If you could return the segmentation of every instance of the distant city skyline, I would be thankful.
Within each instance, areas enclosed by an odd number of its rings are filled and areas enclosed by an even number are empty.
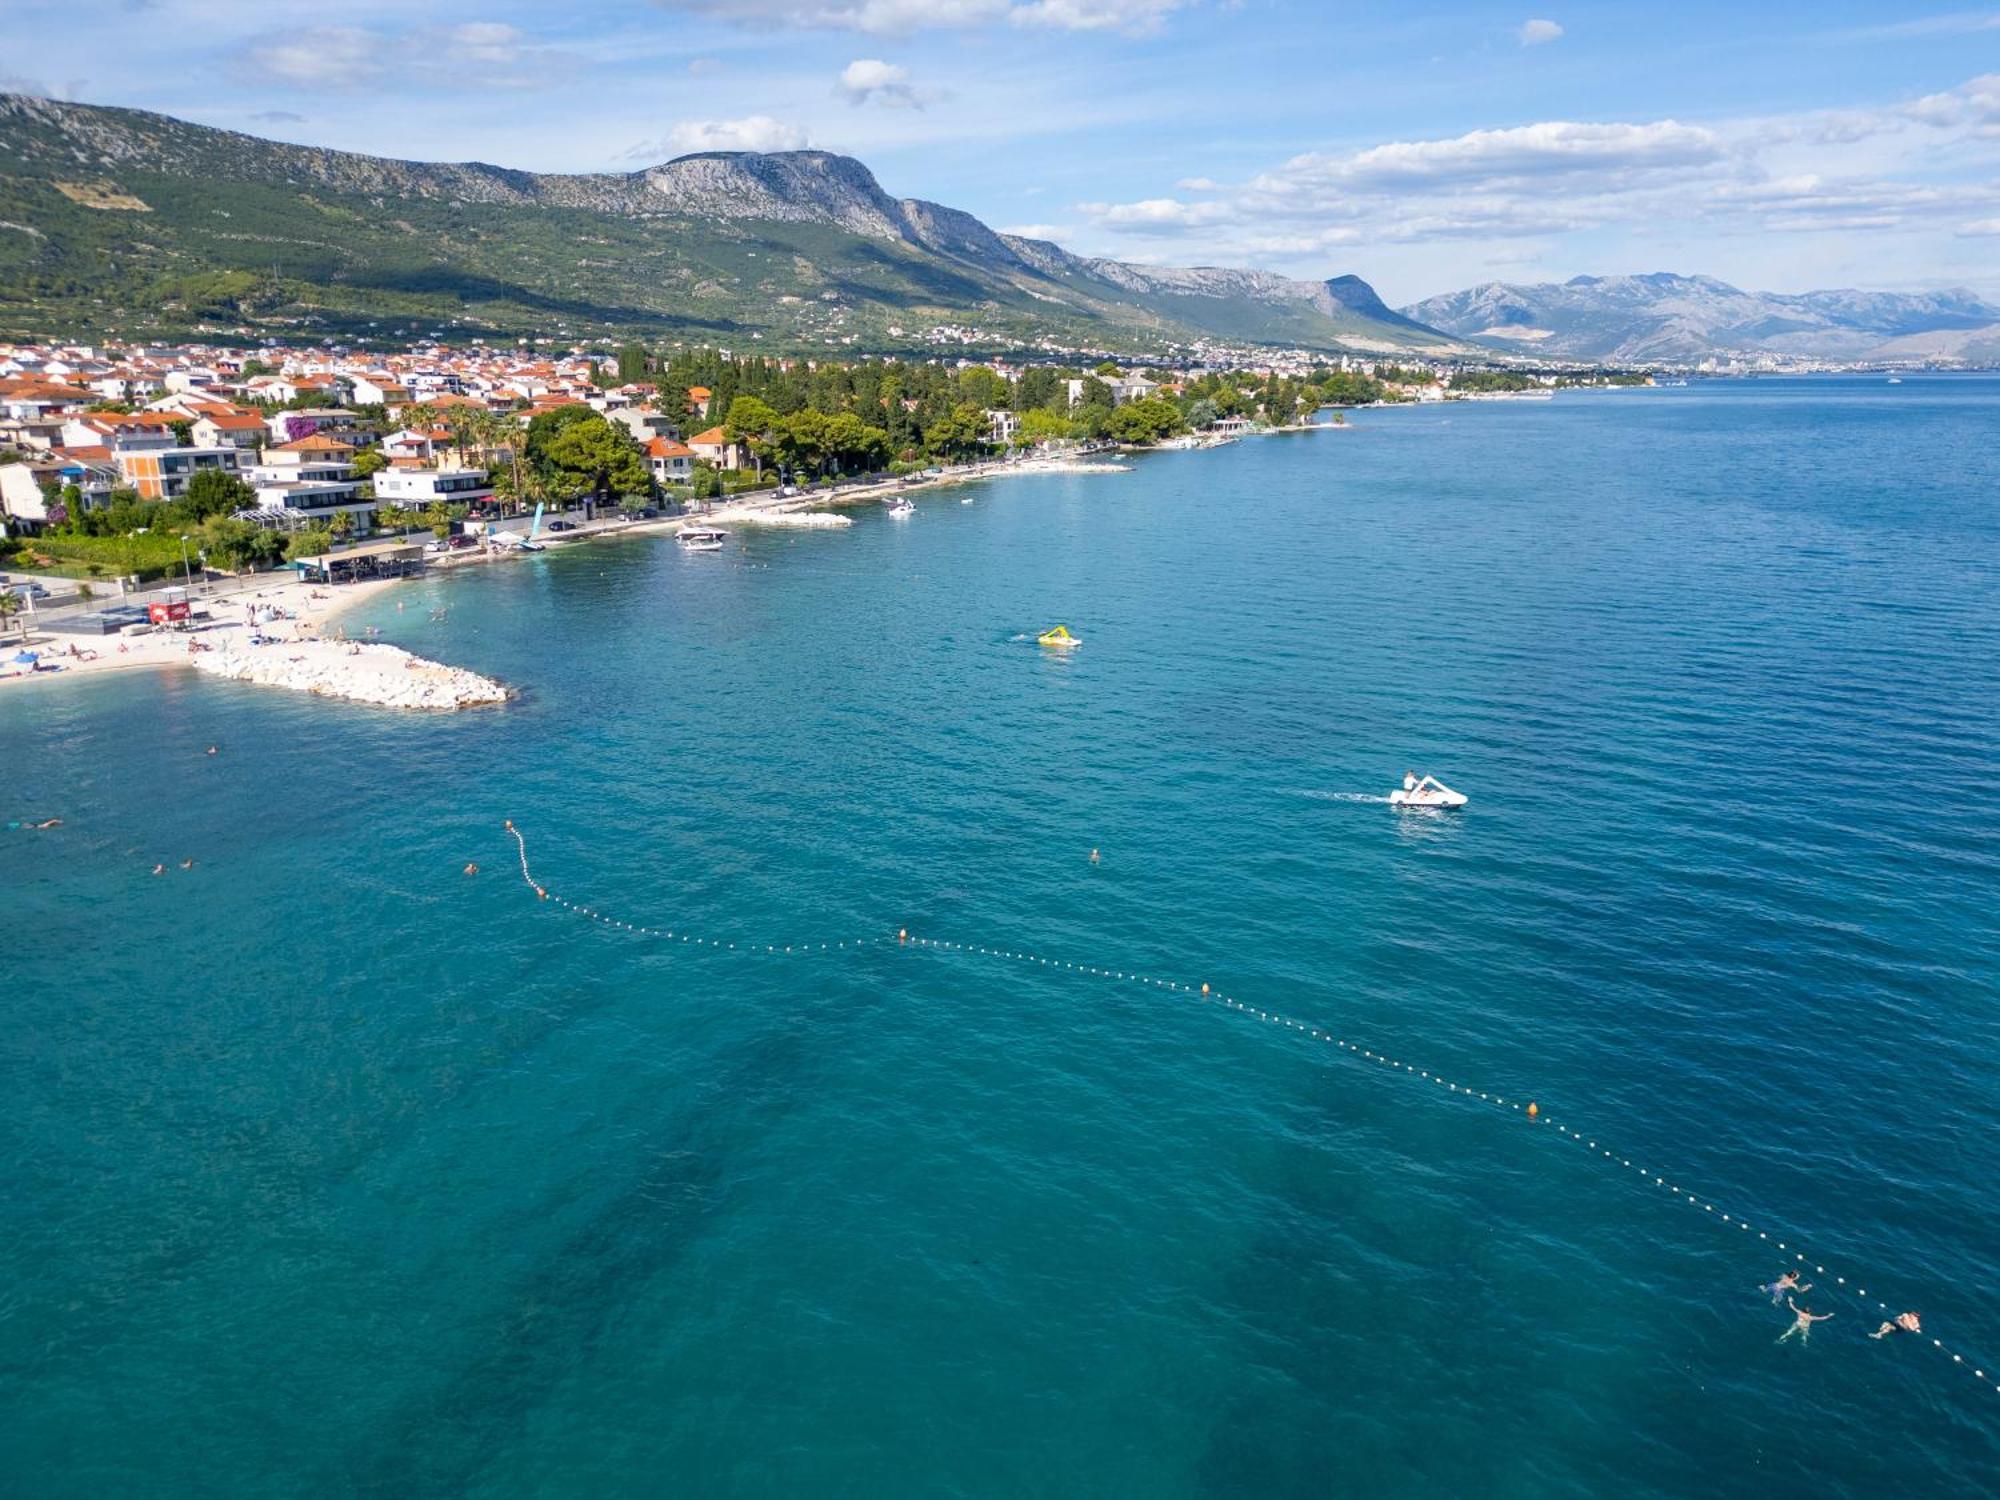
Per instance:
[[[624,171],[695,150],[820,148],[859,156],[895,195],[932,199],[1084,253],[1161,263],[1259,266],[1299,276],[1362,275],[1395,304],[1481,282],[1672,270],[1785,293],[1825,287],[2000,289],[2000,8],[1899,10],[1864,4],[1476,5],[1324,7],[1281,0],[622,0],[570,8],[455,0],[423,7],[358,0],[334,10],[290,0],[0,0],[0,29],[34,41],[0,64],[0,88],[144,109],[303,144],[426,160],[477,160],[545,171]]]

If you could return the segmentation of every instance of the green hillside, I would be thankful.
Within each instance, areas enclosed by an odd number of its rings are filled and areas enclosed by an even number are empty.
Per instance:
[[[1327,285],[1222,269],[1180,273],[1081,259],[1051,246],[1011,240],[948,208],[887,196],[861,163],[820,153],[706,154],[632,174],[540,175],[475,164],[416,164],[288,145],[142,113],[0,94],[0,337],[277,337],[398,340],[428,336],[574,339],[624,337],[774,349],[914,350],[934,324],[977,327],[992,345],[1030,346],[1038,340],[1147,355],[1199,338],[1320,348],[1443,348],[1448,336],[1328,294]]]

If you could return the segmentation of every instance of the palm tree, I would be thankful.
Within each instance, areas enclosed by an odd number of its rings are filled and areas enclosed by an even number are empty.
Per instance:
[[[22,597],[12,590],[0,590],[0,628],[4,628],[5,622],[11,619],[19,619],[23,603]],[[27,638],[25,620],[20,620],[23,642]]]

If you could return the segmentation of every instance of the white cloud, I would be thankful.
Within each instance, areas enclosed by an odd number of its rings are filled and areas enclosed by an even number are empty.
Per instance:
[[[1181,191],[1212,192],[1220,189],[1221,184],[1207,177],[1191,177],[1178,180],[1175,185]]]
[[[1072,237],[1074,232],[1073,226],[1032,223],[1002,227],[996,232],[1022,238],[1062,242]]]
[[[692,76],[699,77],[710,76],[720,71],[722,66],[719,60],[708,57],[699,57],[688,62],[686,71]]]
[[[858,59],[849,63],[840,75],[839,86],[841,92],[851,104],[858,106],[872,102],[891,108],[922,108],[927,99],[910,83],[908,69],[879,59]]]
[[[2000,74],[1988,74],[1974,78],[1954,89],[1920,98],[1904,107],[1903,114],[1920,123],[1939,128],[1968,128],[1979,137],[2000,137]]]
[[[772,152],[805,149],[810,143],[806,130],[760,113],[733,120],[684,120],[673,125],[659,141],[634,147],[628,155],[638,157],[729,151]]]
[[[1960,226],[1956,232],[1959,237],[2000,236],[2000,217],[1971,221]]]
[[[356,26],[321,26],[275,35],[251,45],[248,56],[252,64],[279,79],[310,88],[348,89],[360,86],[379,72],[386,39],[376,33]]]
[[[429,79],[482,87],[515,89],[546,86],[567,74],[574,60],[570,55],[535,43],[517,27],[501,22],[471,21],[392,33],[351,25],[318,26],[296,31],[270,33],[248,44],[248,63],[275,78],[305,89],[354,90],[370,85],[386,87],[409,76],[405,62],[412,53],[421,59],[421,75]]]
[[[666,7],[714,15],[745,26],[781,26],[798,29],[847,30],[879,35],[904,35],[926,30],[960,29],[1004,23],[1069,31],[1118,31],[1140,33],[1156,29],[1167,17],[1193,0],[657,0]]]
[[[1564,28],[1553,20],[1538,18],[1526,21],[1518,28],[1517,35],[1520,45],[1527,47],[1550,43],[1560,38],[1564,33]]]
[[[1505,129],[1475,131],[1450,139],[1387,143],[1340,159],[1307,154],[1293,159],[1278,179],[1336,181],[1350,190],[1387,191],[1437,183],[1493,183],[1585,174],[1624,174],[1682,169],[1712,163],[1724,155],[1723,141],[1709,129],[1666,120],[1644,124],[1547,122]]]
[[[1076,205],[1077,211],[1086,215],[1098,226],[1138,233],[1176,233],[1192,228],[1215,223],[1234,216],[1234,212],[1228,205],[1211,203],[1190,204],[1173,198],[1156,198],[1127,203],[1087,202]]]

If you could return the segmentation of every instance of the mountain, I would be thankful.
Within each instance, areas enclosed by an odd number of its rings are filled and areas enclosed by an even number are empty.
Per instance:
[[[1501,350],[1569,360],[1693,362],[1712,356],[1775,354],[1840,359],[1888,357],[1892,341],[1982,330],[1985,346],[2000,338],[2000,311],[1968,290],[1920,294],[1825,291],[1788,295],[1744,291],[1712,278],[1658,273],[1649,275],[1575,278],[1567,282],[1529,285],[1491,283],[1417,303],[1402,311],[1418,321]]]
[[[771,348],[915,349],[932,326],[977,327],[991,342],[1161,354],[1199,340],[1364,352],[1451,351],[1454,339],[1390,310],[1354,276],[1318,282],[1225,268],[1165,269],[1076,256],[1048,242],[998,234],[969,213],[887,194],[862,162],[825,152],[699,153],[628,174],[537,174],[479,163],[425,164],[285,144],[143,112],[0,94],[0,335],[163,337],[187,333],[323,336],[643,337]]]

